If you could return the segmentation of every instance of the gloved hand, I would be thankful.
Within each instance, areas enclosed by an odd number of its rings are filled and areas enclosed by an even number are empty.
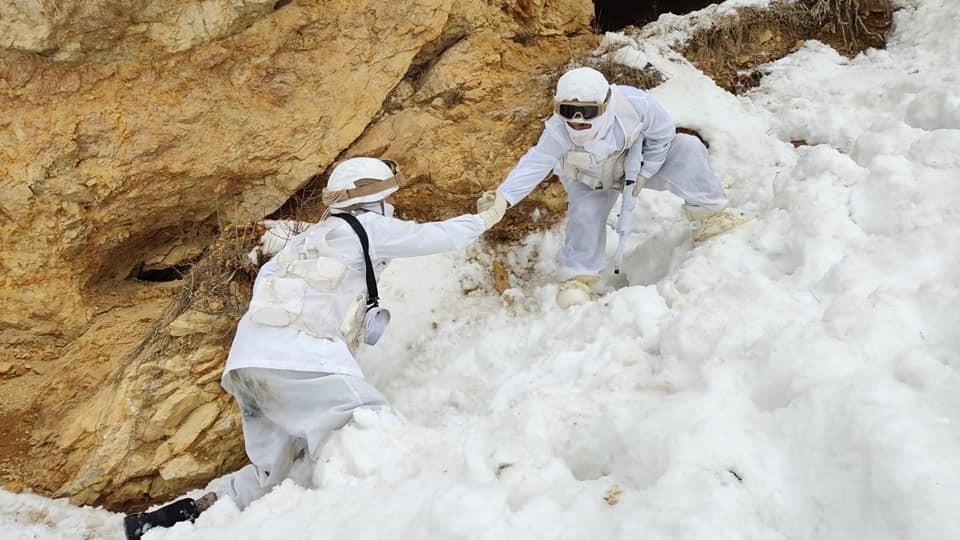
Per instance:
[[[495,191],[484,191],[478,199],[476,204],[478,213],[482,212],[490,208],[493,204],[496,198],[497,192]]]
[[[477,202],[478,215],[484,220],[485,226],[484,230],[488,230],[502,219],[509,205],[498,190],[494,192],[486,192],[481,195]]]
[[[634,197],[638,196],[645,185],[647,179],[642,176],[638,176],[635,181],[626,181],[624,187],[628,189],[632,187],[632,192],[631,192]]]

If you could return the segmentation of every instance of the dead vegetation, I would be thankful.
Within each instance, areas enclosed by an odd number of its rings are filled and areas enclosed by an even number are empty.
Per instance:
[[[465,96],[464,90],[459,86],[443,91],[440,95],[441,100],[446,108],[452,108],[461,103],[463,103]]]
[[[514,42],[524,47],[528,46],[534,43],[536,39],[537,35],[535,31],[527,29],[521,29],[510,39]]]
[[[815,23],[826,36],[840,39],[840,43],[830,43],[842,54],[853,56],[869,47],[880,48],[885,46],[886,38],[885,34],[891,25],[893,9],[890,0],[806,0],[801,3]]]
[[[214,313],[238,319],[246,309],[250,292],[258,267],[247,255],[258,242],[263,233],[262,225],[251,225],[240,227],[232,226],[225,229],[204,255],[184,276],[183,285],[176,303],[179,310],[194,309],[209,313]]]
[[[620,85],[625,85],[647,90],[651,89],[664,82],[664,77],[658,70],[649,63],[641,69],[634,68],[615,62],[604,56],[591,56],[583,58],[576,59],[563,70],[579,67],[589,67],[601,72],[610,83]]]
[[[142,342],[128,355],[125,366],[134,368],[148,362],[147,356],[171,354],[168,348],[173,341],[167,329],[175,319],[189,310],[195,310],[233,321],[239,320],[247,308],[258,267],[247,255],[256,245],[263,233],[263,225],[251,225],[242,227],[227,227],[209,247],[201,258],[184,274],[181,286],[173,300]],[[117,377],[124,376],[124,370],[119,370]],[[119,378],[114,383],[119,384]]]
[[[758,85],[763,74],[755,67],[783,57],[800,48],[806,40],[815,39],[826,43],[847,57],[852,57],[869,48],[884,48],[886,40],[886,34],[892,23],[893,8],[889,0],[796,0],[778,2],[763,8],[748,7],[739,10],[733,15],[723,17],[693,34],[681,49],[681,53],[724,88],[733,93],[740,93]]]
[[[124,364],[125,368],[117,372],[114,384],[119,384],[127,369],[136,369],[140,366],[150,364],[149,357],[173,354],[169,348],[175,344],[167,329],[175,319],[189,310],[195,310],[236,322],[246,310],[252,291],[252,287],[258,268],[247,256],[262,236],[263,230],[262,225],[244,227],[226,227],[221,234],[208,248],[205,253],[183,276],[182,283],[175,297],[141,342],[128,356]]]

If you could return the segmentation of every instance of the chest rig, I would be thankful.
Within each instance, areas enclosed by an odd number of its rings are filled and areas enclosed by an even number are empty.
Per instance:
[[[625,96],[613,85],[610,93],[613,101],[612,113],[615,117],[614,125],[610,129],[620,129],[624,141],[606,156],[598,156],[581,146],[576,146],[561,158],[557,168],[561,177],[576,180],[593,189],[622,189],[625,173],[624,164],[628,150],[641,138],[643,119]]]

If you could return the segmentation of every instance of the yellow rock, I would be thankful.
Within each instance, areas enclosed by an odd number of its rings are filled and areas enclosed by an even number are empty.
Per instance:
[[[399,159],[408,176],[445,195],[416,206],[418,215],[440,219],[468,209],[481,188],[494,186],[536,138],[549,111],[549,73],[597,44],[597,36],[564,37],[587,29],[594,9],[589,0],[525,1],[413,0],[401,3],[372,0],[299,0],[274,11],[275,0],[111,2],[11,0],[0,4],[0,119],[0,284],[0,347],[9,365],[31,366],[14,377],[0,376],[0,419],[10,419],[7,445],[0,449],[0,474],[8,485],[24,485],[35,492],[113,508],[173,497],[245,462],[236,407],[218,386],[219,374],[249,285],[238,280],[207,284],[225,296],[207,299],[185,279],[162,282],[138,281],[139,272],[192,263],[222,231],[263,218],[284,204],[314,174],[324,170],[342,153],[374,152]],[[389,97],[401,108],[381,111]],[[510,41],[519,32],[539,38]],[[535,203],[550,190],[539,190],[530,197]],[[422,77],[406,76],[430,65]]]

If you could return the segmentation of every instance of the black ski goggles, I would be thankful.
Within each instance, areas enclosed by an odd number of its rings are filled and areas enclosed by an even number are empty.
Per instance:
[[[563,101],[555,103],[554,113],[571,122],[588,122],[596,118],[604,113],[607,107],[607,103],[590,103],[574,101]]]

